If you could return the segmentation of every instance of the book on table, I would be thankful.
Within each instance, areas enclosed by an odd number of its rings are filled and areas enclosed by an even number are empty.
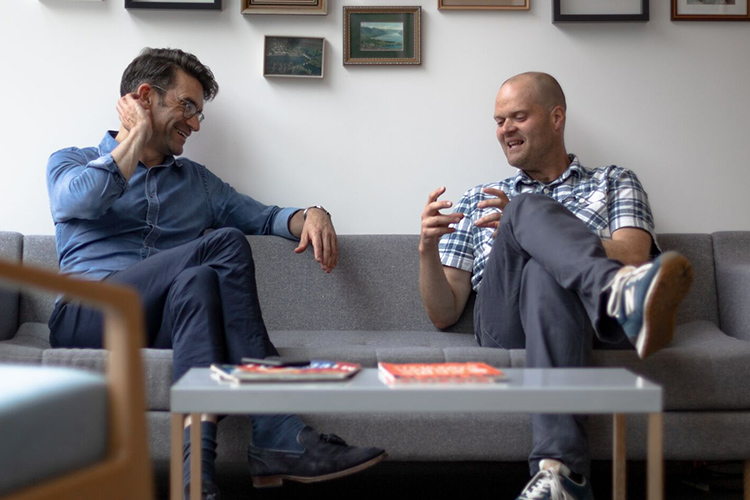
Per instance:
[[[411,363],[401,364],[380,362],[378,366],[379,378],[387,384],[430,383],[488,383],[505,380],[505,375],[502,371],[483,362],[457,362],[435,363]]]
[[[215,379],[239,383],[244,382],[289,382],[312,381],[329,381],[344,380],[350,378],[360,370],[361,366],[356,363],[320,360],[312,360],[305,364],[290,366],[282,366],[259,363],[227,364],[214,363],[210,366]]]

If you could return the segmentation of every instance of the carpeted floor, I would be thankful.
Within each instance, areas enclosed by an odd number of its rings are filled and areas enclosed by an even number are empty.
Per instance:
[[[328,482],[305,485],[289,483],[279,488],[253,489],[246,464],[225,464],[219,471],[219,479],[222,490],[222,500],[275,500],[354,499],[375,498],[392,500],[409,499],[427,499],[514,500],[529,478],[526,465],[522,463],[433,463],[386,462],[357,475]],[[742,463],[719,463],[693,465],[683,462],[667,462],[666,467],[665,496],[666,500],[742,500]],[[596,500],[611,498],[611,464],[607,462],[595,462],[592,466],[592,483]],[[628,499],[645,499],[645,464],[638,462],[628,462]],[[168,469],[165,463],[156,466],[158,498],[167,500]]]

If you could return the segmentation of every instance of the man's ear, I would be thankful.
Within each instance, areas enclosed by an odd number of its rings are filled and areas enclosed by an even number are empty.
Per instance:
[[[560,130],[564,127],[566,116],[565,110],[560,106],[556,106],[551,112],[552,119],[556,129]]]
[[[156,89],[150,85],[146,83],[139,85],[136,93],[145,106],[150,107],[153,102],[154,104],[158,97]]]

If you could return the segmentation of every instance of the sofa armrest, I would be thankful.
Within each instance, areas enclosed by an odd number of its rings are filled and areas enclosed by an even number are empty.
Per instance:
[[[717,284],[721,329],[729,335],[739,339],[750,341],[750,287],[750,232],[719,232],[713,234]]]
[[[17,291],[0,288],[0,340],[7,340],[13,338],[19,327],[19,311],[20,295]],[[21,261],[23,243],[23,235],[16,232],[0,231],[0,258],[15,262]]]

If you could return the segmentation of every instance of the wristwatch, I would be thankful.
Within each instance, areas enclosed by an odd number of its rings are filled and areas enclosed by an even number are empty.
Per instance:
[[[327,215],[331,218],[331,215],[323,206],[319,205],[314,205],[316,206],[311,206],[303,210],[303,221],[306,220],[306,217],[309,210],[314,208],[317,209],[321,210]]]

